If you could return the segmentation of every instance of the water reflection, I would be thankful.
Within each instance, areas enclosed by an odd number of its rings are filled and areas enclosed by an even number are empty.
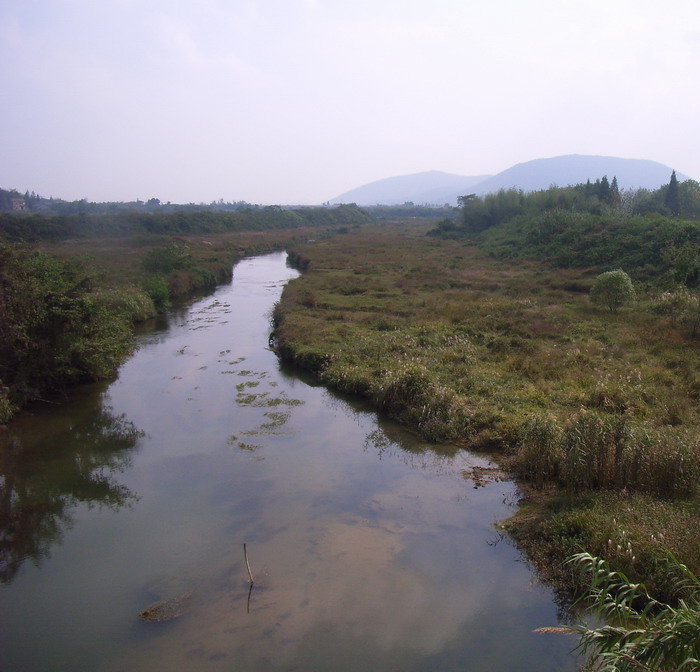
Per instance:
[[[116,409],[100,416],[96,401],[65,409],[56,425],[42,419],[28,423],[21,448],[26,466],[11,472],[33,472],[40,483],[53,484],[60,506],[50,522],[65,533],[73,513],[76,526],[39,570],[27,565],[11,584],[0,587],[0,668],[36,672],[113,671],[252,672],[390,670],[562,672],[574,669],[568,643],[532,634],[533,629],[556,619],[550,593],[532,585],[532,576],[511,544],[494,544],[494,521],[507,515],[513,484],[493,482],[477,489],[463,474],[488,462],[453,446],[430,445],[357,403],[282,369],[268,346],[268,314],[285,280],[293,276],[281,254],[240,262],[231,285],[171,316],[168,330],[148,337],[101,399]],[[191,611],[162,625],[139,621],[138,614],[155,600],[167,600],[192,591]],[[72,505],[81,500],[121,508],[115,515]],[[251,594],[242,544],[246,543],[256,583]],[[122,507],[132,496],[127,487],[142,496],[137,507]],[[142,439],[126,417],[146,432]],[[133,457],[133,465],[116,478]],[[84,487],[66,487],[74,480]]]
[[[116,475],[130,466],[131,452],[141,434],[131,422],[103,407],[99,396],[93,396],[82,403],[78,401],[63,415],[53,413],[48,416],[26,414],[0,437],[0,583],[10,583],[27,559],[37,563],[49,556],[51,547],[61,541],[64,531],[72,526],[72,510],[80,503],[115,510],[133,502],[136,497],[128,488],[118,482]]]

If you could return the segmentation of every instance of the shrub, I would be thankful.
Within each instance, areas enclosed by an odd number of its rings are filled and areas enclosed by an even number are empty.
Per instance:
[[[166,281],[162,276],[149,276],[142,279],[141,284],[143,289],[153,302],[156,310],[160,312],[166,309],[170,302],[170,295]]]
[[[635,297],[635,291],[630,278],[623,270],[619,269],[600,274],[596,279],[591,291],[591,300],[595,303],[604,305],[613,313],[617,312],[622,306],[634,301]]]
[[[172,242],[164,247],[155,248],[148,251],[143,260],[143,267],[148,273],[155,274],[168,274],[180,270],[191,268],[193,263],[192,256],[186,244],[178,242]]]

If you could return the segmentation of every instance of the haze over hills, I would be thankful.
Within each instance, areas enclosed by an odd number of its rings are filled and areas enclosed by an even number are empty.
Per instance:
[[[655,161],[602,156],[566,155],[551,158],[537,159],[515,165],[495,175],[466,177],[435,171],[383,179],[354,189],[331,199],[330,203],[345,203],[354,202],[360,205],[395,205],[410,201],[417,204],[456,205],[458,196],[470,193],[482,194],[515,187],[527,191],[545,189],[553,185],[564,186],[595,180],[607,175],[610,180],[616,175],[620,189],[644,188],[655,189],[669,181],[673,169]],[[677,172],[678,179],[682,181],[689,177]]]
[[[473,176],[462,176],[439,171],[428,171],[419,173],[382,179],[356,188],[342,194],[330,200],[331,204],[355,202],[359,205],[389,205],[402,204],[408,201],[420,204],[425,203],[437,204],[441,205],[449,201],[453,194],[461,195],[473,191],[475,186],[491,176],[487,175]],[[454,199],[456,206],[456,195]]]

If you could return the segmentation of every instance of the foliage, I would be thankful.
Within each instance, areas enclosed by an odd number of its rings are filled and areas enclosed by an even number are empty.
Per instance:
[[[628,420],[629,408],[620,407],[617,415],[590,410],[584,410],[572,416],[563,429],[553,417],[545,415],[534,416],[525,427],[513,464],[514,469],[523,478],[540,487],[547,482],[557,482],[575,492],[588,489],[611,489],[643,492],[666,498],[679,498],[693,496],[700,474],[700,446],[694,433],[675,427],[650,428],[639,422],[635,423]]]
[[[166,282],[163,276],[153,275],[144,277],[141,281],[141,287],[151,300],[157,311],[160,312],[164,311],[170,304],[170,293]]]
[[[681,209],[679,185],[674,169],[672,173],[669,184],[665,193],[664,204],[673,216],[679,216]]]
[[[305,227],[324,228],[366,224],[372,220],[370,215],[354,205],[342,205],[329,208],[302,208],[286,210],[276,206],[249,208],[232,212],[219,211],[208,209],[183,210],[174,212],[138,211],[92,214],[88,212],[77,214],[11,213],[0,212],[0,239],[16,242],[49,241],[103,237],[119,237],[149,234],[179,236],[195,234],[294,229]]]
[[[177,241],[172,241],[167,246],[154,248],[148,251],[142,262],[144,270],[151,274],[168,274],[179,270],[192,268],[193,264],[193,260],[186,243]]]
[[[700,580],[684,565],[669,556],[670,573],[675,574],[678,591],[687,595],[674,606],[656,599],[648,593],[644,585],[632,582],[621,572],[612,571],[607,561],[587,553],[578,553],[568,561],[583,573],[589,583],[585,597],[596,617],[605,619],[606,623],[598,628],[583,624],[570,628],[580,636],[578,650],[592,655],[595,669],[621,672],[693,670],[700,670]]]
[[[676,281],[692,286],[700,282],[700,185],[691,179],[679,184],[673,174],[670,184],[655,190],[620,191],[615,177],[610,184],[606,179],[565,187],[556,187],[527,193],[514,189],[478,196],[471,194],[460,198],[461,223],[440,222],[428,234],[435,237],[468,239],[477,242],[490,254],[501,259],[543,259],[559,267],[595,267],[605,271],[623,264],[637,278],[676,277]]]
[[[546,483],[558,480],[563,461],[562,431],[557,421],[552,415],[534,415],[524,424],[518,446],[516,458],[514,462],[521,476],[531,482],[536,487],[541,487]]]
[[[694,338],[700,334],[700,296],[697,291],[692,291],[682,285],[673,290],[664,292],[657,298],[654,308],[657,313],[671,317],[673,324],[677,322],[687,327],[689,337]]]
[[[131,325],[135,314],[142,313],[146,308],[134,290],[129,298],[123,293],[93,291],[94,278],[84,266],[76,261],[61,261],[48,255],[36,252],[31,253],[14,247],[0,246],[0,312],[3,316],[0,326],[0,386],[4,388],[0,406],[7,421],[11,411],[28,399],[38,398],[47,393],[58,392],[74,382],[104,378],[112,375],[132,346]]]
[[[595,303],[604,305],[613,313],[617,312],[619,308],[634,301],[636,297],[635,291],[630,278],[622,269],[612,270],[599,275],[596,279],[591,291],[591,300]]]

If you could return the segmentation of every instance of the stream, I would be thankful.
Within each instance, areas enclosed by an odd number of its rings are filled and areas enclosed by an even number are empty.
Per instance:
[[[297,275],[280,253],[245,259],[235,266],[232,283],[185,308],[175,309],[139,337],[139,349],[120,369],[116,381],[81,388],[62,406],[36,405],[0,434],[0,672],[181,672],[384,671],[408,672],[499,671],[537,672],[577,670],[571,637],[533,633],[534,628],[557,625],[561,615],[551,590],[540,584],[517,550],[494,524],[512,514],[519,495],[511,481],[496,481],[477,488],[467,474],[472,467],[489,465],[486,458],[451,446],[426,443],[357,401],[341,397],[281,365],[269,346],[270,314],[286,282]],[[138,614],[156,601],[181,599],[183,614],[164,622],[147,622]],[[254,582],[251,588],[243,551],[244,542]]]

